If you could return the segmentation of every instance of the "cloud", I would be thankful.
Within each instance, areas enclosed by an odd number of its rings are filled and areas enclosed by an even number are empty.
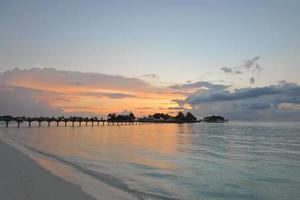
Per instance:
[[[68,115],[71,113],[78,113],[85,114],[89,113],[92,115],[98,114],[104,116],[109,112],[129,109],[133,111],[137,114],[141,113],[146,114],[150,113],[150,109],[136,109],[136,107],[159,107],[162,103],[166,103],[175,98],[182,98],[188,93],[182,93],[179,91],[174,91],[168,88],[152,86],[151,84],[139,79],[127,77],[110,75],[98,73],[88,73],[69,71],[63,71],[47,68],[45,69],[34,68],[25,70],[17,69],[0,73],[0,94],[2,102],[0,106],[0,110],[2,114],[27,115],[56,115],[57,113]],[[35,111],[33,107],[37,103]],[[166,108],[171,105],[165,105],[165,110]],[[14,99],[10,102],[8,98]]]
[[[105,97],[113,99],[115,99],[129,98],[138,97],[135,95],[128,94],[122,93],[118,93],[102,92],[82,92],[84,93],[79,93],[80,95],[93,97],[97,98],[101,98]]]
[[[249,82],[252,84],[256,83],[255,82],[255,78],[254,77],[250,77]]]
[[[286,110],[300,110],[300,104],[292,103],[282,103],[278,105],[278,108]]]
[[[251,68],[260,70],[262,68],[258,65],[257,61],[261,58],[257,56],[258,57],[255,57],[251,59],[246,60],[242,66],[243,67],[249,70],[251,69]]]
[[[257,98],[261,96],[268,95],[272,95],[280,93],[281,91],[275,88],[269,87],[265,87],[261,88],[245,88],[237,90],[234,91],[236,92],[230,92],[226,90],[224,90],[216,92],[210,93],[212,92],[201,93],[200,95],[196,94],[197,95],[192,95],[186,99],[187,103],[192,104],[197,104],[207,102],[229,101],[239,100],[253,98]]]
[[[232,73],[233,69],[232,71],[232,68],[227,67],[223,67],[220,69],[226,73]]]
[[[261,72],[262,71],[262,67],[260,66],[258,62],[260,59],[260,57],[259,56],[253,57],[255,58],[245,60],[241,65],[234,67],[224,67],[220,68],[224,73],[233,75],[237,75],[246,74],[251,76],[249,79],[249,83],[252,84],[256,83],[255,82],[255,76]]]
[[[149,78],[155,80],[159,80],[159,76],[157,74],[153,73],[149,74],[142,75],[142,77]]]
[[[176,103],[181,107],[185,106],[183,105],[186,104],[186,100],[184,99],[173,99],[174,100],[170,101]]]
[[[210,82],[204,81],[198,81],[200,82],[189,83],[178,85],[173,85],[169,86],[169,88],[178,90],[183,89],[195,89],[204,88],[208,88],[212,90],[220,90],[225,89],[231,86],[228,85],[216,84]]]
[[[101,74],[61,71],[53,69],[36,69],[24,70],[15,69],[0,74],[0,113],[3,114],[36,116],[44,115],[51,116],[77,114],[106,116],[110,112],[118,111],[126,109],[131,110],[137,114],[150,114],[158,109],[171,113],[180,110],[191,109],[192,112],[199,117],[213,114],[222,115],[233,120],[300,120],[300,85],[285,81],[281,81],[276,84],[263,87],[248,87],[232,90],[230,85],[212,83],[207,81],[189,82],[158,88],[139,79]],[[257,65],[249,63],[251,66],[257,70]]]
[[[249,88],[243,88],[230,91],[228,89],[218,90],[209,90],[199,93],[194,93],[190,95],[183,100],[178,101],[174,98],[174,102],[178,102],[179,105],[190,104],[192,107],[192,111],[199,115],[203,116],[213,114],[220,114],[235,120],[259,120],[263,119],[284,120],[300,120],[300,109],[296,109],[300,107],[300,85],[294,83],[290,83],[283,81],[277,84],[264,87]]]
[[[169,107],[168,110],[183,110],[184,108],[180,106],[176,107]]]
[[[229,74],[238,74],[236,75],[241,74],[245,73],[241,70],[239,70],[233,67],[224,67],[220,68],[224,73]]]
[[[62,114],[63,110],[59,108],[55,108],[50,105],[49,101],[56,99],[60,101],[69,101],[63,97],[63,95],[56,93],[47,92],[39,90],[24,88],[20,87],[4,86],[2,85],[0,89],[0,96],[1,94],[0,103],[0,113],[5,114],[17,116],[42,116],[46,115],[53,116],[57,116]]]
[[[243,72],[239,70],[237,70],[233,73],[238,74],[242,74]]]
[[[75,81],[74,84],[78,86],[82,86],[83,84],[79,81]]]
[[[151,107],[138,107],[135,109],[144,110],[152,110],[156,108]]]
[[[272,104],[266,103],[260,103],[254,102],[252,103],[246,103],[236,104],[236,106],[238,106],[246,108],[250,110],[263,110],[270,109],[274,106]]]
[[[33,68],[31,69],[23,69],[25,70],[16,69],[2,73],[0,77],[1,82],[10,85],[21,86],[30,88],[41,89],[48,89],[62,87],[62,88],[71,87],[100,88],[104,89],[118,89],[138,91],[152,90],[154,88],[149,84],[136,78],[130,78],[121,76],[117,76],[109,75],[98,73],[88,73],[69,71],[61,71],[50,68],[38,69],[40,68]]]

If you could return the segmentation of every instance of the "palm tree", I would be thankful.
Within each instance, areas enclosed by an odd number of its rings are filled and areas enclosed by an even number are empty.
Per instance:
[[[134,121],[136,118],[134,114],[132,113],[131,113],[127,116],[129,117],[129,121]]]
[[[180,111],[180,113],[179,111],[175,118],[176,120],[181,122],[184,121],[185,121],[185,117],[183,113],[183,112]]]
[[[109,113],[107,117],[108,119],[108,121],[115,121],[116,117],[116,114],[114,113]]]
[[[191,122],[198,120],[197,119],[192,113],[188,112],[187,113],[185,119],[186,117],[186,121]]]

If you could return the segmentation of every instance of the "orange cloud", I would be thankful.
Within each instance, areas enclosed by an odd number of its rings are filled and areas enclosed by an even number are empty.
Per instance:
[[[60,109],[66,113],[91,113],[99,115],[105,115],[110,112],[119,112],[125,110],[133,111],[138,115],[147,115],[156,112],[171,112],[168,108],[178,106],[172,99],[183,99],[184,95],[169,88],[159,87],[155,87],[141,80],[134,78],[129,78],[118,76],[114,76],[102,74],[61,71],[53,69],[38,69],[22,70],[16,69],[12,71],[4,72],[0,77],[0,85],[23,88],[29,91],[40,91],[32,95],[35,102],[45,102],[50,106],[56,109]]]

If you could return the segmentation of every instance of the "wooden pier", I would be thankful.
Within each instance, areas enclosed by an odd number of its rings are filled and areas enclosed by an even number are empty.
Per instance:
[[[0,122],[4,122],[5,123],[5,127],[8,128],[10,124],[15,123],[16,123],[18,128],[21,127],[21,124],[26,124],[27,127],[32,127],[33,123],[37,126],[39,127],[46,126],[48,127],[53,126],[54,123],[56,127],[62,126],[66,127],[67,126],[73,126],[71,127],[80,126],[78,127],[85,126],[101,126],[108,125],[106,126],[115,125],[130,125],[147,124],[168,123],[165,121],[153,120],[153,121],[138,119],[130,121],[116,121],[104,119],[90,118],[58,118],[50,117],[52,118],[46,118],[42,117],[38,118],[30,118],[26,117],[24,118],[19,117],[15,118],[11,117],[2,117],[1,119],[0,117]]]

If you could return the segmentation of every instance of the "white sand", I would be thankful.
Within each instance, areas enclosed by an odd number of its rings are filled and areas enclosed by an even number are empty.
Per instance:
[[[3,200],[72,200],[92,200],[94,199],[82,191],[80,187],[76,185],[66,181],[50,173],[40,166],[35,162],[12,147],[5,143],[0,140],[0,199]]]

